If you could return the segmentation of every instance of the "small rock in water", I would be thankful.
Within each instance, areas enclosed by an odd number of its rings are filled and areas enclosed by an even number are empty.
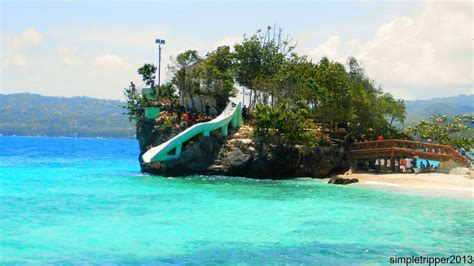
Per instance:
[[[348,184],[360,182],[359,181],[357,178],[344,178],[336,176],[333,177],[332,176],[328,182],[330,184],[346,185]]]

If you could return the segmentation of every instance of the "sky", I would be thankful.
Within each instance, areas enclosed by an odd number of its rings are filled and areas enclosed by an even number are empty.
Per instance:
[[[473,86],[474,44],[474,5],[472,1],[451,1],[447,2],[417,1],[396,2],[361,0],[352,2],[346,1],[248,1],[92,1],[10,1],[0,0],[1,43],[0,56],[1,71],[0,80],[0,93],[28,92],[56,96],[88,96],[107,99],[124,99],[122,91],[132,81],[140,86],[144,86],[136,70],[145,63],[158,63],[158,51],[154,39],[159,38],[167,40],[162,50],[162,82],[169,80],[170,74],[167,68],[171,57],[188,49],[195,49],[203,55],[221,45],[232,45],[241,40],[244,34],[249,35],[269,25],[279,25],[297,44],[297,52],[317,63],[323,55],[331,60],[345,63],[348,56],[355,56],[365,69],[368,76],[385,90],[396,97],[408,100],[432,98],[474,93]]]

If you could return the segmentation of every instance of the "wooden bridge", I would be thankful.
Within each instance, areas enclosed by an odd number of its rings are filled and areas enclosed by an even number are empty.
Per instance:
[[[390,140],[359,142],[351,144],[348,150],[347,157],[351,160],[384,158],[394,158],[398,156],[404,156],[411,157],[418,156],[419,158],[440,161],[447,161],[451,160],[465,166],[469,166],[471,162],[471,159],[459,153],[459,151],[454,147],[447,145],[429,143],[405,140],[389,139]]]

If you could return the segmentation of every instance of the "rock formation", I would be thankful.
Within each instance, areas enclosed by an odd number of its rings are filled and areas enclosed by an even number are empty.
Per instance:
[[[159,163],[141,164],[142,171],[165,176],[208,175],[216,175],[237,176],[266,179],[277,179],[297,177],[313,177],[322,178],[333,172],[343,172],[348,169],[344,159],[344,148],[338,145],[322,146],[314,148],[300,146],[270,145],[255,141],[251,138],[252,134],[252,128],[244,126],[236,130],[229,130],[229,137],[225,137],[219,132],[212,132],[210,137],[204,137],[200,135],[183,144],[183,150],[180,158]],[[142,154],[149,148],[159,144],[179,133],[177,129],[158,130],[144,124],[137,132],[137,136]]]

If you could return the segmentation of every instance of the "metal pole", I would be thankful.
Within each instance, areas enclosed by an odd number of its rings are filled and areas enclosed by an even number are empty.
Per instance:
[[[244,101],[245,93],[245,89],[246,88],[242,87],[242,106],[246,105],[245,104]]]
[[[158,74],[158,87],[160,87],[160,78],[161,62],[161,42],[159,45],[159,59]]]
[[[165,40],[161,39],[156,39],[155,42],[156,44],[157,42],[159,50],[158,67],[158,93],[159,95],[159,91],[161,84],[161,44],[165,44]]]

